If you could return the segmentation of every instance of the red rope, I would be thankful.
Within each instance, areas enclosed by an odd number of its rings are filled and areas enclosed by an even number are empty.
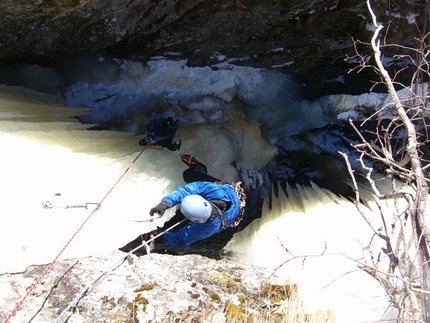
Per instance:
[[[127,168],[111,188],[105,195],[102,199],[98,205],[90,214],[81,225],[74,234],[55,258],[47,267],[27,292],[23,298],[17,303],[12,311],[6,318],[2,323],[7,323],[12,317],[20,308],[29,295],[33,292],[36,287],[47,273],[54,265],[61,255],[70,244],[84,226],[95,212],[99,209],[100,206],[116,186],[122,179],[135,163],[145,150],[145,149],[151,145],[150,141],[147,144]]]

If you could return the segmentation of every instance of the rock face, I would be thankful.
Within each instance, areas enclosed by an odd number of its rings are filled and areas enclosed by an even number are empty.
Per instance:
[[[51,0],[23,1],[5,0],[0,5],[0,59],[45,64],[57,59],[73,55],[94,54],[113,55],[119,57],[144,60],[156,55],[187,58],[190,65],[208,65],[229,59],[237,64],[277,69],[295,75],[300,81],[313,86],[313,91],[318,91],[317,84],[343,74],[350,85],[335,89],[328,87],[320,90],[325,92],[357,91],[358,76],[346,75],[349,67],[344,61],[346,55],[354,55],[352,38],[369,41],[370,37],[367,25],[370,20],[365,1],[345,0],[289,0],[234,0],[132,0],[127,2],[115,0]],[[383,24],[390,27],[386,41],[410,45],[418,31],[412,21],[417,20],[417,26],[423,26],[425,17],[425,2],[416,0],[400,1],[384,1],[373,4],[375,13]]]
[[[113,322],[172,322],[181,320],[189,322],[215,322],[264,320],[264,315],[280,320],[287,317],[288,304],[295,306],[294,317],[299,318],[297,310],[301,305],[297,298],[297,287],[275,277],[269,272],[253,266],[237,264],[228,260],[217,261],[197,255],[189,255],[180,257],[152,254],[138,257],[117,252],[104,257],[94,257],[78,260],[74,259],[59,261],[45,276],[9,322]],[[31,266],[24,273],[0,275],[0,285],[3,296],[0,303],[0,320],[4,320],[34,282],[35,277],[41,276],[46,266]],[[324,315],[327,322],[333,322],[333,316],[327,311]]]

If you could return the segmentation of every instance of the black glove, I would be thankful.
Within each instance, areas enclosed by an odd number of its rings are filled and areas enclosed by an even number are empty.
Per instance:
[[[151,208],[150,212],[149,212],[151,216],[154,216],[154,213],[158,213],[161,216],[163,216],[166,210],[171,207],[171,204],[167,202],[163,201],[156,206],[152,208]]]

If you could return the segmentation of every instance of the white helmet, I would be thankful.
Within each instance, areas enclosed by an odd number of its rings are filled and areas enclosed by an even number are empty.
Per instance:
[[[210,218],[212,209],[211,204],[205,199],[199,195],[192,194],[194,195],[189,195],[184,198],[180,206],[181,211],[187,219],[193,222],[198,223],[204,223]]]

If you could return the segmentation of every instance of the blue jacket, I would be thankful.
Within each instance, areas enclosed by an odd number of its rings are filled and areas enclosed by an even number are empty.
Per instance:
[[[232,187],[228,184],[215,184],[211,182],[192,182],[179,187],[163,198],[161,199],[167,202],[174,206],[181,203],[185,196],[193,194],[197,194],[208,200],[220,199],[231,206],[223,213],[226,220],[226,224],[228,225],[234,222],[239,214],[240,208],[239,199]],[[204,223],[195,223],[191,222],[184,227],[177,233],[172,233],[168,232],[164,233],[164,245],[188,246],[194,242],[205,239],[217,233],[222,230],[222,221],[220,215],[211,221],[209,220]]]

